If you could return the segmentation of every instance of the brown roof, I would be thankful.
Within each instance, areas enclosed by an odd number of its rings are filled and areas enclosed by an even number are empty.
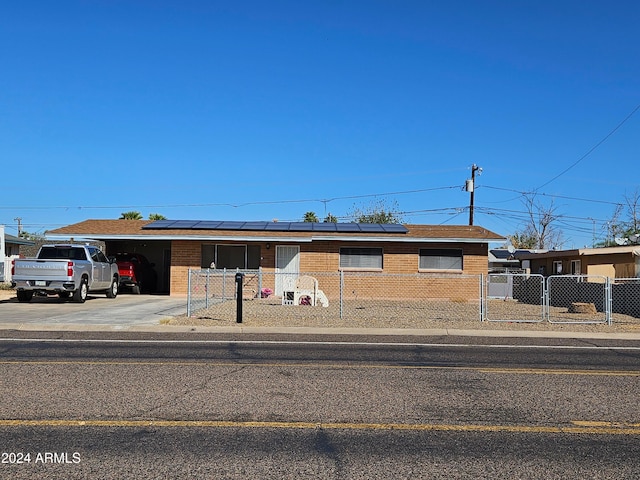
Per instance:
[[[290,238],[295,237],[306,238],[313,237],[332,238],[357,237],[396,238],[403,238],[455,240],[486,242],[506,240],[502,236],[479,226],[449,225],[407,225],[408,233],[376,233],[354,232],[327,232],[307,231],[303,232],[285,231],[242,231],[241,236],[246,237],[268,237],[272,238],[285,237]],[[165,230],[143,229],[144,226],[154,222],[150,220],[127,220],[123,219],[101,220],[90,219],[85,221],[48,231],[46,235],[64,236],[107,240],[111,237],[116,238],[125,236],[130,237],[162,236],[168,239],[179,237],[200,237],[208,235],[218,237],[238,237],[240,232],[236,230],[207,230],[175,229]]]

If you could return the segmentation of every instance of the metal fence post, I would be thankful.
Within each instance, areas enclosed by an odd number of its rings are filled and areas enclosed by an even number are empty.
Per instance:
[[[209,308],[209,295],[210,275],[210,269],[207,269],[206,279],[205,290],[204,288],[205,294],[205,308]]]
[[[486,320],[486,307],[485,302],[487,301],[486,296],[485,282],[485,278],[484,274],[480,274],[480,287],[479,291],[480,295],[479,303],[480,307],[480,321],[482,322]]]
[[[226,266],[223,270],[222,287],[222,298],[225,299],[227,298],[226,293],[226,272],[227,274]]]
[[[339,276],[340,274],[339,289],[339,305],[340,319],[343,319],[343,308],[344,286],[344,271],[340,269]]]
[[[543,294],[544,298],[543,299],[545,308],[546,318],[546,319],[549,324],[551,320],[550,315],[550,296],[549,292],[550,288],[549,284],[551,279],[551,277],[547,277],[546,279],[547,280],[543,282]]]
[[[191,289],[191,269],[189,269],[188,272],[188,287],[187,308],[187,317],[191,317],[191,298],[192,294]]]
[[[612,324],[612,311],[613,307],[612,296],[612,291],[611,278],[606,276],[605,285],[605,318],[606,322],[610,327]]]

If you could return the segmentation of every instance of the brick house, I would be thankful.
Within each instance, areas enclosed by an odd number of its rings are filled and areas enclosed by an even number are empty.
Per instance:
[[[201,268],[260,269],[266,272],[337,272],[341,270],[398,274],[435,273],[457,275],[475,275],[488,273],[488,242],[505,241],[503,237],[480,226],[404,225],[339,223],[207,221],[165,221],[119,220],[88,220],[47,232],[47,238],[66,240],[91,240],[104,242],[107,255],[123,252],[143,253],[155,265],[159,281],[158,290],[173,295],[186,295],[188,288],[188,270]],[[276,283],[273,287],[277,295],[280,288]],[[443,290],[448,288],[444,281]]]

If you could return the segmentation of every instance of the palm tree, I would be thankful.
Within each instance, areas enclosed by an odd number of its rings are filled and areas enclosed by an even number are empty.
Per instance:
[[[157,221],[158,220],[165,220],[167,219],[164,215],[156,213],[152,213],[150,214],[149,215],[149,220]]]
[[[309,211],[305,213],[303,221],[306,222],[319,222],[318,218],[315,212],[311,211]]]
[[[120,219],[133,220],[141,220],[143,217],[141,213],[137,211],[130,211],[128,212],[123,212],[121,215]]]

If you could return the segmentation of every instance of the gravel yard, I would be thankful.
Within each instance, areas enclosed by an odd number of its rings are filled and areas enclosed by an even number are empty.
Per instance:
[[[427,329],[434,328],[505,330],[531,330],[601,332],[640,332],[640,318],[614,314],[612,325],[604,324],[605,318],[603,311],[594,315],[570,313],[567,308],[552,307],[551,317],[554,322],[569,322],[565,323],[550,323],[543,319],[541,306],[501,300],[489,300],[487,307],[489,321],[481,322],[478,302],[433,300],[416,302],[387,300],[360,300],[344,301],[341,319],[339,302],[331,302],[329,307],[298,305],[282,305],[278,298],[243,300],[243,324],[247,326],[385,328]],[[184,316],[174,317],[168,324],[204,326],[228,326],[236,323],[236,300],[226,300],[193,312],[190,317]]]
[[[541,307],[512,301],[489,300],[487,307],[489,321],[480,322],[479,306],[477,302],[451,301],[424,301],[418,302],[386,300],[353,300],[343,303],[341,319],[339,302],[330,302],[329,307],[298,305],[282,305],[278,297],[243,301],[243,326],[277,327],[393,328],[420,329],[444,328],[453,329],[591,332],[619,332],[640,333],[640,318],[617,314],[613,314],[613,324],[579,322],[605,322],[604,313],[598,312],[594,315],[569,313],[567,308],[552,308],[552,318],[556,321],[565,321],[571,323],[550,323],[543,319]],[[183,315],[162,322],[171,325],[216,326],[236,325],[236,301],[228,300],[194,312],[190,317]],[[12,290],[0,289],[0,301],[14,298],[16,293]]]

